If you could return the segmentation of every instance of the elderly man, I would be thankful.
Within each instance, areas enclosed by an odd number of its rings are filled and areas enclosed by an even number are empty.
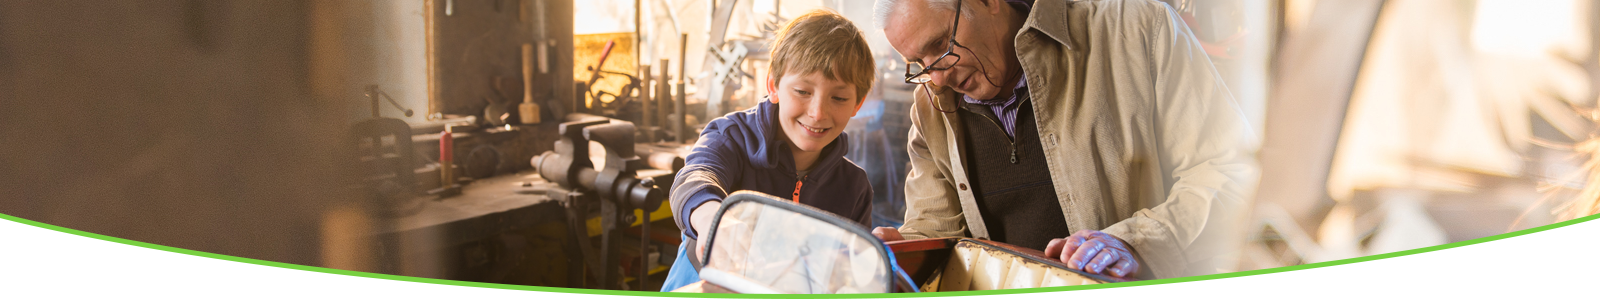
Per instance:
[[[877,0],[876,21],[908,66],[905,82],[917,85],[908,149],[912,164],[906,183],[907,209],[903,228],[875,228],[874,233],[885,240],[969,236],[1040,249],[1075,269],[1125,278],[1161,278],[1213,273],[1224,267],[1230,239],[1256,181],[1252,132],[1197,40],[1169,6],[1153,0],[1031,1],[1009,0]]]

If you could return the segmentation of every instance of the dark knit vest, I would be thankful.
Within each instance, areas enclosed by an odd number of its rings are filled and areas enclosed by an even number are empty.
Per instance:
[[[992,240],[1035,249],[1043,250],[1051,239],[1068,237],[1071,233],[1064,219],[1063,212],[1054,189],[1042,148],[1030,99],[1021,99],[1014,126],[1016,141],[1009,137],[990,108],[982,105],[964,103],[959,113],[967,133],[964,142],[967,146],[965,161],[969,179],[982,217]]]

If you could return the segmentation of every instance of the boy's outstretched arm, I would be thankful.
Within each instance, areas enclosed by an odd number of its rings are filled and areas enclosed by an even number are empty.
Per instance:
[[[685,161],[685,165],[678,173],[674,181],[669,198],[670,208],[674,214],[674,221],[687,237],[698,239],[698,233],[691,220],[691,214],[695,209],[708,202],[720,202],[728,195],[727,187],[731,178],[739,178],[741,171],[748,162],[738,144],[729,139],[730,135],[741,135],[740,128],[735,127],[723,128],[714,122],[704,129],[705,133],[694,146]]]

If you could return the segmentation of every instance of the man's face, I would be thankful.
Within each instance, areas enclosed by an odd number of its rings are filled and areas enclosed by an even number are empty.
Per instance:
[[[904,13],[890,18],[885,25],[885,33],[891,45],[910,63],[920,63],[926,68],[948,50],[961,58],[950,69],[930,72],[933,84],[952,88],[956,91],[978,99],[991,99],[1000,94],[1006,81],[1007,67],[1003,62],[1011,60],[1001,58],[997,47],[1005,40],[986,30],[990,26],[1004,26],[1003,22],[996,22],[989,9],[976,3],[964,3],[974,12],[972,18],[962,18],[957,31],[953,26],[957,12],[945,9],[932,9],[923,0],[909,0],[900,3],[897,9]],[[956,31],[955,40],[963,46],[950,48],[951,31]],[[1006,5],[996,0],[992,5]]]
[[[781,127],[791,146],[791,150],[798,152],[819,152],[841,134],[851,117],[860,109],[861,103],[854,84],[828,79],[818,71],[805,74],[787,74],[777,80],[775,85],[769,81],[768,87],[772,102],[779,104],[778,116]]]

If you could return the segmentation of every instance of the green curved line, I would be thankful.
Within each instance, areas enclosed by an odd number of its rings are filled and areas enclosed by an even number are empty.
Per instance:
[[[938,297],[1034,293],[1128,287],[1242,277],[1340,265],[1391,258],[1460,247],[1519,236],[1567,226],[1600,218],[1599,214],[1518,231],[1453,243],[1395,252],[1316,263],[1265,269],[1217,274],[1141,281],[1075,286],[998,290],[924,293],[814,295],[781,294],[777,295],[701,294],[601,290],[486,283],[416,277],[345,270],[261,260],[185,249],[114,237],[58,226],[4,214],[0,214],[0,218],[37,227],[80,236],[129,245],[222,260],[307,271],[371,278],[445,285],[545,292],[604,295],[691,298],[782,299],[846,299],[871,298]]]

